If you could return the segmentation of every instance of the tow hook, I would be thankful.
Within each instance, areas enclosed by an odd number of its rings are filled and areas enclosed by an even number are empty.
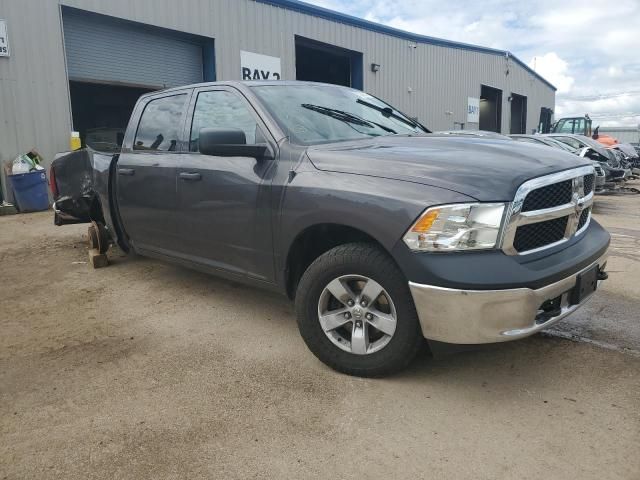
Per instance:
[[[599,270],[598,273],[597,277],[598,281],[603,281],[608,279],[609,277],[608,273],[602,270]]]

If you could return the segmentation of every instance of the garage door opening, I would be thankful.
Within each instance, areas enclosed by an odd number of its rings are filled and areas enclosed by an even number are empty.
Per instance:
[[[480,116],[479,129],[482,130],[501,133],[501,117],[502,95],[502,91],[488,86],[483,85],[481,86],[480,109]]]
[[[65,51],[69,82],[73,129],[80,132],[83,145],[108,147],[119,143],[135,103],[141,94],[158,89],[215,80],[215,64],[214,39],[184,33],[67,7],[62,7],[62,13]]]
[[[510,100],[511,107],[510,132],[512,134],[523,134],[527,133],[526,129],[527,107],[527,98],[528,97],[512,93]]]
[[[363,58],[362,53],[296,36],[295,40],[296,50],[296,80],[328,83],[350,87],[363,90]]]
[[[116,150],[122,143],[126,127],[135,105],[140,96],[153,90],[149,88],[133,87],[70,81],[71,104],[74,129],[79,132],[83,146],[89,146],[97,150],[108,151]]]

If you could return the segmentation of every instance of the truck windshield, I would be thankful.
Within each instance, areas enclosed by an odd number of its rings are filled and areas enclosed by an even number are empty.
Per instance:
[[[294,144],[310,145],[397,134],[423,134],[428,132],[424,127],[387,104],[372,96],[359,91],[338,86],[322,85],[262,85],[252,87],[253,91],[262,102]]]

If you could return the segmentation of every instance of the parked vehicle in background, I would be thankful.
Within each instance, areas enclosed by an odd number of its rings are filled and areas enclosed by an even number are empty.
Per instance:
[[[531,135],[523,134],[514,134],[509,137],[514,140],[519,141],[536,144],[540,144],[556,148],[575,154],[576,154],[581,150],[573,147],[565,143],[559,141],[549,136],[544,136],[536,134]]]
[[[583,158],[590,159],[596,174],[595,193],[601,193],[604,191],[607,181],[612,181],[612,177],[608,178],[600,161],[608,161],[589,146],[581,149],[576,149],[566,144],[548,136],[519,134],[509,135],[513,140],[523,142],[541,145],[566,151]]]
[[[609,147],[617,144],[618,140],[615,138],[609,135],[605,134],[595,134],[591,136],[595,140],[606,147]]]
[[[607,176],[607,182],[610,186],[624,182],[630,178],[631,174],[631,170],[623,166],[614,152],[606,148],[591,138],[582,135],[560,134],[549,134],[541,136],[555,139],[575,148],[580,149],[590,148],[593,152],[586,151],[585,155],[591,159],[600,161],[602,166]]]
[[[612,148],[611,147],[607,149],[614,155],[621,167],[629,171],[629,174],[632,175],[634,167],[631,159],[624,153],[621,150]]]
[[[625,160],[630,164],[633,169],[640,169],[640,152],[635,149],[632,144],[623,143],[619,143],[611,147],[611,149],[619,151],[623,155]]]
[[[609,165],[613,168],[620,168],[624,169],[624,165],[621,165],[619,157],[611,150],[607,148],[592,138],[581,135],[561,134],[549,134],[544,135],[567,144],[575,148],[579,149],[587,147],[590,147],[608,160]]]
[[[375,97],[345,87],[302,82],[212,82],[143,95],[134,109],[120,153],[110,155],[84,149],[53,161],[55,200],[86,198],[87,216],[100,226],[106,241],[116,242],[124,251],[171,261],[260,288],[273,290],[294,299],[300,333],[311,351],[329,366],[352,375],[381,376],[402,369],[413,359],[427,337],[431,345],[496,343],[526,337],[554,324],[584,304],[604,278],[610,236],[591,216],[595,178],[590,162],[565,152],[486,137],[451,135],[428,135],[426,128]]]
[[[540,136],[551,138],[566,144],[578,150],[586,147],[590,147],[614,164],[610,166],[619,167],[616,156],[613,154],[600,143],[587,136],[575,134],[561,134],[553,133],[551,134],[545,134]]]
[[[546,133],[567,134],[572,134],[585,136],[593,139],[606,147],[608,147],[618,143],[618,140],[609,135],[599,133],[599,126],[592,130],[592,121],[588,114],[582,117],[566,117],[560,119],[548,128],[544,127],[539,133],[548,134]]]
[[[552,125],[549,132],[541,132],[544,133],[557,133],[581,135],[591,137],[592,135],[592,121],[588,115],[581,117],[569,117],[561,118]]]

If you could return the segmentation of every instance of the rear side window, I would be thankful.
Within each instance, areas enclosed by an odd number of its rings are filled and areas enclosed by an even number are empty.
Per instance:
[[[186,93],[178,95],[156,99],[149,102],[146,106],[141,117],[137,131],[133,149],[135,150],[160,151],[176,151],[181,127],[181,120],[187,97]]]
[[[227,91],[219,90],[217,91],[206,91],[198,94],[193,116],[190,140],[190,151],[194,152],[198,151],[198,143],[200,131],[203,128],[241,129],[245,134],[247,144],[255,144],[257,122],[244,101],[237,95]]]
[[[556,139],[576,149],[578,149],[582,148],[582,144],[577,140],[573,138],[569,137],[559,137]]]

